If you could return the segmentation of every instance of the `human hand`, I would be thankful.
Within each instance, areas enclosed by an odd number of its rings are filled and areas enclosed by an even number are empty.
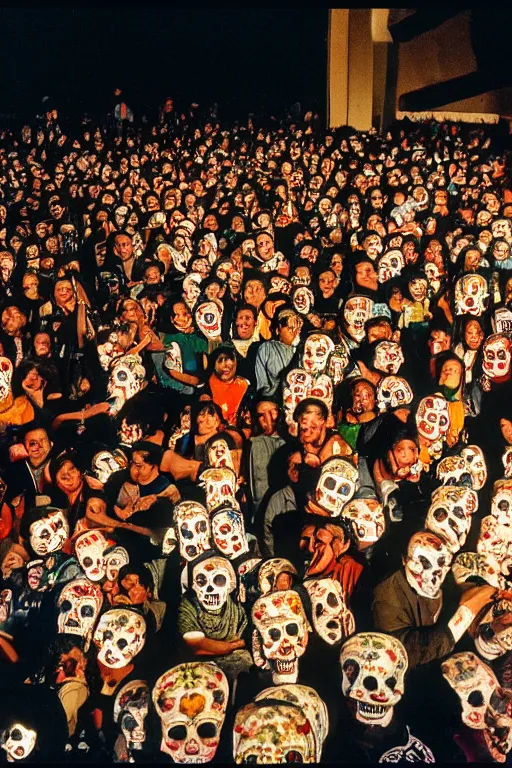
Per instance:
[[[464,591],[460,598],[459,605],[467,607],[475,617],[481,611],[483,607],[492,601],[496,593],[495,587],[489,586],[477,586]]]
[[[133,515],[135,510],[131,504],[127,504],[124,508],[114,505],[114,510],[117,516],[122,520],[126,520]]]

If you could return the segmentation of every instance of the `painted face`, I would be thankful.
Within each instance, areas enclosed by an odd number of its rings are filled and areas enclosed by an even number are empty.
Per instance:
[[[161,751],[171,756],[175,763],[186,764],[202,764],[210,762],[214,757],[219,743],[229,698],[229,688],[227,678],[216,664],[204,662],[192,662],[172,668],[158,679],[153,690],[153,702],[157,713],[161,721],[162,732]]]
[[[392,249],[381,256],[378,263],[378,281],[382,284],[395,277],[401,274],[403,268],[405,263],[404,258],[400,250],[396,249]]]
[[[327,335],[314,333],[307,337],[304,345],[303,362],[304,370],[314,373],[322,372],[326,368],[329,356],[334,352],[335,347],[334,343]]]
[[[176,529],[178,536],[181,556],[187,561],[191,561],[210,548],[210,521],[209,516],[205,508],[199,503],[192,501],[182,501],[175,506],[173,516]]]
[[[114,722],[119,723],[127,744],[128,750],[141,750],[146,737],[145,722],[149,709],[149,698],[150,692],[147,682],[142,680],[134,680],[129,682],[120,689],[116,697],[113,714]]]
[[[69,536],[69,525],[63,511],[58,509],[51,509],[46,516],[34,522],[30,527],[30,544],[34,552],[41,557],[45,557],[54,552],[61,550]]]
[[[378,343],[375,348],[373,364],[376,369],[385,373],[396,375],[401,366],[404,362],[404,356],[400,345],[396,342],[384,340]]]
[[[489,291],[487,282],[483,276],[478,274],[468,273],[457,280],[455,287],[455,293],[456,315],[462,315],[469,314],[475,316],[479,316],[483,314],[486,308],[486,301],[489,295]]]
[[[20,723],[13,723],[9,728],[2,732],[0,736],[0,746],[7,754],[7,762],[13,762],[23,760],[31,755],[36,745],[37,739],[37,732],[27,728]]]
[[[221,326],[223,311],[222,306],[216,302],[212,301],[200,303],[195,312],[195,317],[198,326],[207,339],[214,339],[219,337],[221,332]]]
[[[84,571],[88,579],[93,582],[97,582],[103,579],[105,575],[105,560],[104,555],[105,551],[108,547],[108,543],[101,531],[93,530],[89,532],[85,532],[78,537],[75,542],[75,553],[80,565]]]
[[[374,632],[357,633],[344,643],[341,650],[340,661],[342,672],[342,693],[347,698],[352,713],[358,721],[371,726],[387,727],[392,721],[395,707],[402,698],[404,691],[404,680],[408,665],[407,653],[399,640],[388,635]]]
[[[379,410],[381,413],[389,409],[399,408],[411,404],[413,397],[413,393],[411,387],[405,379],[397,376],[391,375],[383,378],[379,383],[377,390],[377,402]]]
[[[444,397],[436,396],[429,396],[422,399],[419,404],[416,414],[416,424],[420,435],[430,441],[434,442],[444,437],[448,432],[450,421],[447,402]]]
[[[59,611],[57,621],[58,632],[81,636],[86,639],[87,649],[98,617],[103,603],[103,593],[99,586],[90,582],[87,578],[73,580],[65,585],[58,598],[57,605]]]
[[[484,373],[491,379],[500,379],[509,375],[511,363],[511,348],[512,344],[509,338],[503,334],[493,334],[487,338],[483,345],[483,363],[482,365]]]
[[[122,608],[118,608],[107,611],[102,615],[94,633],[93,639],[98,652],[97,659],[106,666],[113,669],[120,669],[130,664],[133,659],[144,647],[146,634],[146,623],[143,617],[134,611]]]
[[[444,580],[450,568],[452,554],[442,538],[434,534],[425,532],[420,532],[413,535],[409,542],[405,564],[405,574],[410,587],[421,596],[431,599],[435,599],[439,596]]]
[[[348,335],[355,341],[359,343],[364,339],[365,333],[365,323],[372,315],[373,306],[374,302],[369,298],[361,296],[354,296],[347,299],[344,306],[343,313]]]
[[[197,599],[205,611],[217,611],[225,605],[231,592],[236,588],[236,576],[232,566],[228,559],[220,555],[210,557],[194,566],[192,573],[192,587]]]

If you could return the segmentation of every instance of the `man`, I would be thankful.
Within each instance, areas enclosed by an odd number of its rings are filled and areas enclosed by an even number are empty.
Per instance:
[[[49,481],[49,477],[45,473],[50,460],[50,453],[53,445],[46,430],[35,422],[31,422],[24,427],[21,439],[27,458],[15,460],[15,449],[13,452],[12,467],[9,473],[9,482],[5,500],[10,503],[15,502],[22,496],[25,508],[34,507],[36,495],[41,494],[45,483]]]
[[[28,355],[30,346],[30,338],[25,329],[27,322],[27,317],[21,309],[16,303],[10,302],[3,309],[1,316],[2,333],[0,337],[0,341],[3,348],[5,356],[9,357],[15,367]]]
[[[278,391],[280,384],[280,377],[283,371],[291,362],[296,350],[296,344],[302,325],[302,320],[293,309],[287,308],[277,312],[273,321],[275,338],[262,344],[258,351],[255,364],[257,389],[260,394],[266,397],[273,397]]]
[[[298,464],[303,462],[313,468],[317,468],[333,455],[344,456],[349,456],[353,453],[350,447],[339,434],[335,433],[328,429],[328,425],[332,419],[326,404],[317,398],[306,398],[297,405],[293,417],[298,426],[298,437],[303,449],[294,453],[294,459]]]
[[[251,438],[251,444],[249,462],[250,486],[253,502],[253,520],[257,518],[261,503],[270,486],[271,466],[272,458],[279,447],[283,445],[285,441],[280,437],[277,430],[279,415],[279,408],[276,402],[270,398],[262,397],[256,404],[254,411],[253,434]]]
[[[278,551],[282,557],[284,551],[288,557],[288,550],[290,543],[290,525],[295,523],[294,532],[297,525],[297,515],[293,515],[297,510],[297,502],[295,497],[294,486],[298,483],[299,477],[298,468],[293,459],[293,454],[289,454],[287,461],[287,473],[289,481],[288,485],[272,494],[264,513],[262,546],[265,557],[274,557]]]
[[[120,260],[125,279],[128,283],[132,282],[134,266],[136,261],[134,253],[132,238],[127,232],[120,232],[115,235],[114,242],[114,255]]]
[[[256,329],[258,314],[254,306],[246,304],[243,304],[236,309],[234,325],[236,330],[232,342],[239,356],[237,369],[239,374],[250,381],[253,386],[256,386],[255,373],[255,362],[257,353],[260,346],[259,335]]]

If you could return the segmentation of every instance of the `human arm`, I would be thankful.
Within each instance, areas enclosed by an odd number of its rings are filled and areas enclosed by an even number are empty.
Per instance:
[[[55,430],[59,428],[64,421],[84,420],[102,413],[108,413],[110,409],[109,403],[103,402],[105,403],[100,403],[85,408],[81,411],[72,412],[61,414],[54,419],[52,423],[52,429]]]
[[[169,449],[164,453],[160,467],[162,472],[170,473],[177,481],[188,478],[195,482],[202,462],[186,459],[174,451]]]
[[[208,638],[200,631],[184,633],[183,638],[188,647],[193,651],[194,655],[201,656],[215,656],[228,655],[234,651],[245,647],[245,641],[241,639],[230,641],[217,640]]]

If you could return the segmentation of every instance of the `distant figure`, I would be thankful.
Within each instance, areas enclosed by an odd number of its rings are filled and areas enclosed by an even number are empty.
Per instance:
[[[114,109],[114,118],[117,136],[120,137],[125,135],[127,123],[133,123],[134,119],[133,113],[130,107],[126,103],[122,97],[122,89],[116,88],[113,95],[116,97],[116,103]]]

